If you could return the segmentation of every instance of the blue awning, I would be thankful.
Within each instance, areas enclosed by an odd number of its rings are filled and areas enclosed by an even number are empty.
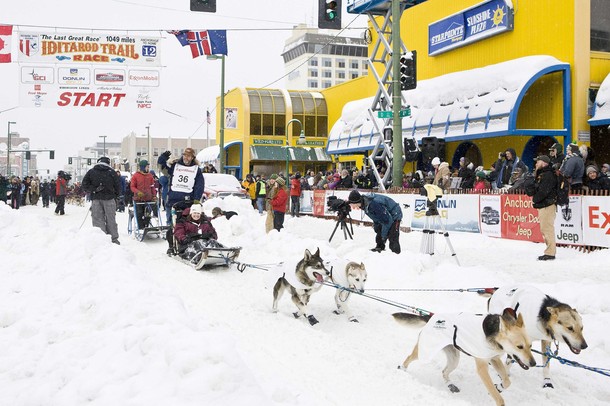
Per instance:
[[[590,126],[597,126],[610,125],[610,74],[608,74],[602,83],[598,91],[595,102],[594,107],[594,113],[592,118],[588,120]]]
[[[411,105],[411,116],[402,119],[403,137],[414,137],[419,143],[423,137],[438,137],[448,142],[511,135],[544,135],[556,137],[568,136],[571,130],[570,97],[570,66],[550,56],[529,56],[485,67],[453,73],[426,80],[419,81],[416,89],[403,92],[404,99]],[[376,118],[376,112],[368,112],[374,98],[369,98],[347,103],[344,107],[341,118],[332,126],[326,150],[331,154],[348,154],[373,149],[381,136],[379,130],[383,129],[387,120]],[[562,73],[563,121],[561,128],[517,129],[517,117],[520,105],[530,87],[541,77],[555,72]]]

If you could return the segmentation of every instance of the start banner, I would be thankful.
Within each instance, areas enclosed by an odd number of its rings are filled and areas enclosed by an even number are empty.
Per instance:
[[[19,36],[19,46],[18,61],[27,63],[70,64],[74,65],[87,64],[120,65],[160,67],[160,37],[147,37],[127,35],[112,33],[96,33],[92,34],[21,32]]]

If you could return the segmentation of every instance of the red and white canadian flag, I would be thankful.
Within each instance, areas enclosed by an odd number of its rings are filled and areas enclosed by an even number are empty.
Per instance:
[[[0,63],[11,63],[11,41],[13,26],[5,25],[0,25]]]

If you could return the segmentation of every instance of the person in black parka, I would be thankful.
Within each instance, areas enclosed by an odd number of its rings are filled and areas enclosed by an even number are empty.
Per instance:
[[[83,179],[82,184],[83,189],[91,195],[91,209],[92,223],[94,227],[98,227],[111,236],[111,241],[120,246],[118,228],[115,217],[116,213],[116,200],[120,194],[120,179],[116,172],[110,165],[110,159],[107,157],[101,157],[95,166],[87,172]]]

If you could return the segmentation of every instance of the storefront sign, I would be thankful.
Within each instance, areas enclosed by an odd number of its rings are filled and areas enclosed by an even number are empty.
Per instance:
[[[428,55],[436,55],[442,53],[454,48],[463,46],[476,41],[508,31],[513,29],[513,14],[512,3],[502,0],[489,0],[489,1],[469,9],[463,11],[433,23],[429,25],[429,42]]]
[[[253,144],[256,145],[284,145],[286,141],[276,139],[272,140],[266,139],[260,139],[254,138],[253,140]]]
[[[307,140],[301,145],[310,146],[325,146],[325,142],[323,141],[307,141]]]

